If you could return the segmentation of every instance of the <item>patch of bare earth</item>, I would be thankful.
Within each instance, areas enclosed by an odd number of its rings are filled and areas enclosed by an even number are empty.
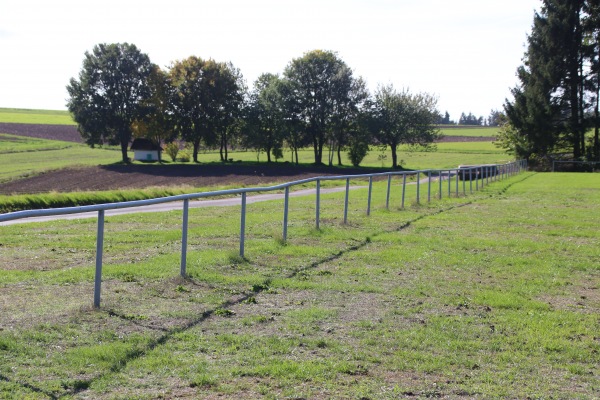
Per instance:
[[[255,185],[266,185],[278,182],[285,182],[304,179],[317,176],[368,173],[370,169],[336,168],[309,166],[298,166],[287,163],[279,163],[271,165],[245,165],[241,164],[205,165],[177,165],[117,165],[71,168],[47,172],[36,176],[0,184],[0,195],[58,192],[95,191],[137,189],[160,187],[206,187],[220,185],[235,185],[239,187]]]

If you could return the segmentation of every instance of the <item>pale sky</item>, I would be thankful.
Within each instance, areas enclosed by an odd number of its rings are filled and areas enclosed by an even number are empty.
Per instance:
[[[0,107],[66,110],[67,93],[65,88],[71,77],[77,77],[86,51],[90,51],[97,43],[132,42],[155,63],[164,68],[173,62],[193,55],[232,63],[240,69],[249,87],[262,72],[282,73],[291,60],[315,49],[335,51],[358,76],[363,76],[372,92],[381,84],[391,83],[398,89],[407,88],[413,92],[425,92],[438,96],[438,110],[449,112],[452,119],[458,120],[461,112],[487,117],[492,109],[501,109],[513,86],[517,83],[515,72],[524,54],[527,35],[531,29],[534,11],[541,8],[541,0],[213,0],[106,0],[95,2],[82,0],[0,0]]]

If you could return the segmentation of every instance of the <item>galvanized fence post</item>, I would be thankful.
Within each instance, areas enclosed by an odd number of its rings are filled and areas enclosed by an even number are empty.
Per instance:
[[[440,170],[438,173],[438,181],[439,185],[438,191],[439,189],[438,195],[438,199],[442,199],[442,184],[443,178],[442,180],[443,174],[442,170],[441,172]]]
[[[246,211],[246,192],[242,193],[241,201],[241,205],[240,228],[240,257],[244,258],[245,254],[245,233]]]
[[[344,202],[344,214],[343,223],[346,224],[347,222],[348,209],[349,197],[349,184],[350,180],[348,177],[346,180],[346,181],[345,201]]]
[[[100,308],[101,292],[102,270],[103,249],[104,233],[104,217],[105,213],[103,209],[98,211],[97,232],[96,257],[95,279],[94,292],[94,308]]]
[[[285,190],[284,203],[284,210],[283,231],[283,242],[286,242],[287,240],[288,217],[289,201],[289,186],[286,186]]]
[[[402,193],[401,206],[402,209],[404,209],[405,203],[406,183],[406,173],[403,173]]]
[[[480,168],[480,174],[479,174],[481,181],[481,187],[483,190],[485,182],[484,170],[482,165]]]
[[[386,200],[386,209],[389,209],[389,203],[391,187],[391,184],[392,174],[388,175],[387,187]]]
[[[182,246],[181,251],[180,274],[181,278],[186,276],[187,248],[188,236],[188,228],[189,206],[189,199],[185,199],[183,203],[182,228]]]
[[[428,193],[427,202],[430,203],[431,199],[431,170],[430,170],[426,173],[428,173]]]
[[[455,185],[456,197],[457,199],[459,196],[459,174],[457,169]]]
[[[466,196],[466,188],[465,173],[464,169],[461,171],[462,175],[463,191],[463,195]]]
[[[370,215],[371,205],[372,185],[373,181],[373,177],[371,175],[369,178],[368,197],[367,212],[367,216],[369,216]]]
[[[449,169],[448,174],[448,196],[450,199],[451,195],[451,172]],[[458,170],[456,170],[456,173],[458,173]]]
[[[320,181],[319,178],[316,182],[316,214],[315,219],[316,217],[316,221],[315,225],[317,230],[321,229],[320,228]]]
[[[420,173],[418,170],[417,175],[417,187],[416,200],[417,204],[420,204]]]
[[[471,195],[473,192],[473,185],[472,172],[472,168],[469,168],[469,174],[470,190]]]

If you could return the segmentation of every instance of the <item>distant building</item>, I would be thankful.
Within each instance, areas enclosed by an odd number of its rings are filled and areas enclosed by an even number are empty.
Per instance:
[[[134,151],[134,160],[143,161],[159,161],[159,152],[161,151],[161,147],[156,143],[151,140],[144,138],[136,138],[131,145],[130,150]]]

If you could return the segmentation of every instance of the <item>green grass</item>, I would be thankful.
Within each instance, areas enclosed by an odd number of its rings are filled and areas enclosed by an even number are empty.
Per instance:
[[[25,138],[12,135],[0,134],[0,183],[33,175],[37,175],[46,171],[81,165],[108,165],[119,161],[121,152],[113,148],[91,148],[82,144],[31,138]]]
[[[76,166],[114,164],[120,160],[120,150],[110,147],[93,149],[81,144],[41,139],[12,135],[0,134],[0,183],[36,175],[53,170]],[[459,143],[438,143],[436,152],[411,151],[403,146],[397,156],[405,168],[418,169],[454,168],[461,164],[503,163],[511,160],[490,142],[463,142]],[[95,193],[43,194],[38,195],[0,196],[0,210],[4,212],[26,208],[56,207],[148,198],[155,196],[159,191],[164,195],[178,194],[182,193],[182,188],[164,188],[159,190],[135,191],[116,191]],[[391,156],[389,150],[384,153],[374,147],[361,165],[368,167],[389,167]],[[249,151],[239,151],[228,154],[233,160],[251,163],[257,162],[257,153]],[[200,163],[220,163],[218,152],[204,152],[200,154]],[[314,159],[312,151],[307,149],[300,151],[300,163],[311,164]],[[187,192],[202,190],[210,190],[207,188],[190,188]],[[258,160],[265,162],[264,153]],[[346,167],[351,163],[344,157]],[[341,168],[340,175],[345,172]]]
[[[0,123],[16,123],[39,124],[64,125],[76,125],[68,111],[48,110],[36,110],[24,109],[4,108],[0,108]]]
[[[495,137],[499,131],[499,127],[491,127],[471,126],[473,127],[465,126],[455,126],[451,127],[441,126],[441,131],[444,136],[460,136],[483,137]]]
[[[0,398],[219,398],[400,398],[404,397],[559,398],[594,398],[600,388],[597,365],[600,361],[598,334],[600,259],[598,240],[600,177],[596,174],[525,174],[486,186],[481,192],[414,205],[415,187],[411,186],[406,210],[399,210],[399,185],[394,181],[390,210],[385,210],[385,182],[375,182],[372,216],[365,216],[367,190],[351,191],[348,225],[341,224],[343,193],[322,196],[322,230],[314,230],[314,198],[291,198],[288,242],[281,243],[282,201],[248,204],[246,259],[238,257],[239,207],[190,210],[188,279],[178,278],[181,212],[107,217],[101,310],[92,310],[96,221],[88,220],[0,226],[0,375]]]

